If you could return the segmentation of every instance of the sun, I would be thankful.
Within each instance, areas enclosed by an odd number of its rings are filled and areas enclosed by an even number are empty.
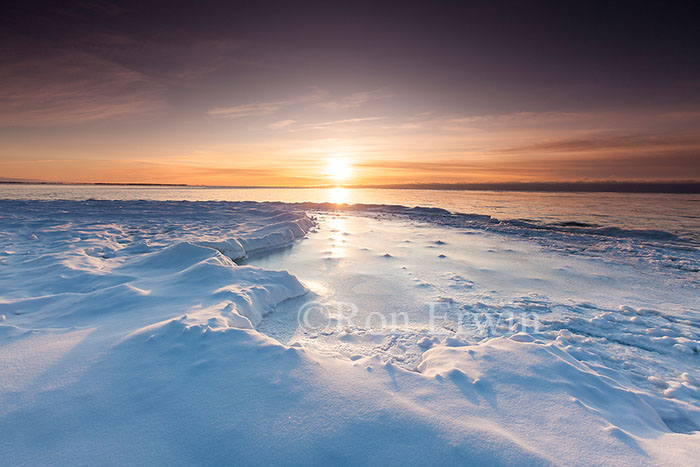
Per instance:
[[[326,175],[332,179],[337,182],[341,182],[345,181],[350,178],[351,174],[351,167],[347,159],[340,157],[333,157],[328,160],[328,164],[326,170]]]

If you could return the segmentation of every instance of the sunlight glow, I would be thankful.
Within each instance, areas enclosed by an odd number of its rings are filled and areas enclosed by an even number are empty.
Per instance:
[[[349,163],[347,159],[342,157],[334,157],[328,160],[328,164],[326,170],[326,175],[333,179],[333,180],[337,182],[341,182],[347,180],[351,175],[351,168]]]
[[[330,258],[337,259],[344,257],[346,253],[344,246],[345,240],[342,235],[345,231],[345,219],[341,217],[336,216],[334,217],[328,217],[327,222],[332,234],[330,238],[332,242],[330,250]]]
[[[330,190],[330,202],[337,204],[343,204],[347,202],[347,197],[348,193],[346,188],[340,187],[335,187]]]

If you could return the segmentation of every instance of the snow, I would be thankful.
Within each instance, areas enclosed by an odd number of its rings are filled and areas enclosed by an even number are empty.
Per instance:
[[[558,230],[499,222],[486,216],[457,215],[435,208],[266,203],[109,201],[2,201],[0,205],[0,447],[3,465],[367,464],[372,465],[439,464],[615,465],[695,464],[700,452],[700,315],[698,303],[700,253],[694,245],[656,233],[564,226]],[[307,310],[310,327],[299,320],[299,310]]]

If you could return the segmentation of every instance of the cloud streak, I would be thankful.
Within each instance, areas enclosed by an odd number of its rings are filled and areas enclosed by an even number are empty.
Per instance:
[[[298,127],[289,131],[296,131],[319,130],[329,128],[327,127],[343,126],[375,121],[387,119],[387,116],[369,116],[367,117],[360,117],[336,120],[312,123],[305,124]]]
[[[369,102],[393,97],[393,94],[383,90],[375,90],[371,91],[354,93],[336,100],[329,100],[318,103],[314,105],[319,108],[336,111],[339,110],[345,110],[360,107]]]
[[[268,128],[277,130],[278,129],[286,128],[292,125],[297,122],[294,120],[289,119],[287,120],[282,120],[274,122],[268,124]]]
[[[596,153],[602,156],[612,152],[633,152],[642,153],[652,151],[685,149],[697,150],[700,156],[700,137],[688,135],[664,135],[608,134],[591,134],[581,138],[563,138],[544,141],[533,144],[517,146],[494,150],[493,153],[508,154],[567,154]]]
[[[22,59],[0,69],[0,100],[3,104],[0,108],[0,126],[42,126],[71,125],[123,116],[152,113],[163,107],[162,89],[142,74],[120,65],[87,53],[55,53],[48,57]]]
[[[337,99],[331,99],[328,92],[320,88],[314,87],[311,91],[295,98],[281,100],[256,102],[224,107],[218,107],[208,110],[207,114],[212,117],[236,119],[240,118],[272,115],[285,108],[293,107],[322,109],[332,111],[339,111],[358,108],[371,101],[388,98],[393,95],[381,90],[354,93]]]
[[[276,102],[263,102],[247,104],[229,107],[220,107],[212,109],[207,112],[209,116],[234,119],[238,118],[269,115],[274,113],[284,106],[289,105],[287,101],[280,101]]]

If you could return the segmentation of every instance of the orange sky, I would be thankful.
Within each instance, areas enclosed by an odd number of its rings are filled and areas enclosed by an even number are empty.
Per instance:
[[[338,9],[329,2],[267,9],[252,2],[246,9],[225,3],[194,11],[188,2],[172,1],[164,5],[122,2],[112,8],[92,8],[86,3],[46,4],[42,9],[19,3],[0,18],[0,43],[13,45],[0,48],[0,179],[32,179],[61,182],[118,182],[256,186],[288,186],[533,181],[629,180],[700,180],[700,67],[697,57],[698,29],[686,7],[631,11],[611,4],[604,12],[582,5],[538,5],[456,2],[442,4],[362,5]],[[327,169],[337,158],[348,166],[344,178]]]
[[[338,184],[443,183],[497,181],[653,180],[700,178],[700,165],[696,164],[700,141],[693,131],[700,121],[700,114],[616,113],[524,113],[467,117],[429,113],[400,117],[376,109],[367,111],[369,117],[321,121],[325,114],[307,103],[298,110],[305,120],[280,121],[274,112],[262,116],[229,118],[208,115],[200,116],[200,127],[212,126],[201,137],[202,129],[190,130],[180,124],[172,129],[155,126],[155,131],[139,131],[162,118],[158,115],[132,115],[66,124],[48,123],[6,134],[0,153],[0,177],[67,182],[121,182],[223,185],[304,186]],[[329,171],[329,164],[340,158],[349,168],[342,178]]]

